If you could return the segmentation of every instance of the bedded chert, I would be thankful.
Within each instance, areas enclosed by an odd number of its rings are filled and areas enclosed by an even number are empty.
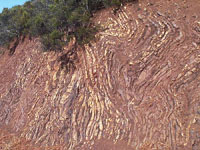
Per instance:
[[[61,53],[48,52],[42,53],[40,49],[41,44],[37,39],[31,41],[27,39],[19,45],[12,56],[5,54],[0,56],[0,148],[5,149],[97,149],[109,149],[123,150],[134,149],[187,150],[191,149],[199,150],[200,136],[200,34],[200,4],[198,0],[185,1],[179,0],[172,1],[154,0],[144,0],[137,3],[124,5],[115,15],[110,9],[103,10],[94,15],[93,23],[99,23],[105,30],[101,31],[96,35],[98,40],[85,47],[84,51],[78,51],[73,58],[74,63],[68,64],[68,69],[62,66],[65,61],[57,61],[64,56],[68,57],[67,52],[73,48],[73,42]],[[70,65],[74,69],[69,69]]]

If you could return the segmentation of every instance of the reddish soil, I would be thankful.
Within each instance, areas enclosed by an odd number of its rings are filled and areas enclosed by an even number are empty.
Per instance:
[[[14,54],[10,56],[7,51],[3,54],[0,53],[0,149],[5,150],[90,150],[196,150],[200,150],[200,0],[141,0],[138,2],[125,5],[115,15],[111,8],[98,12],[94,17],[94,22],[99,24],[105,29],[97,34],[97,40],[76,53],[70,53],[73,48],[73,42],[62,52],[42,52],[39,39],[31,40],[26,39],[18,45]],[[63,61],[58,61],[61,55]]]

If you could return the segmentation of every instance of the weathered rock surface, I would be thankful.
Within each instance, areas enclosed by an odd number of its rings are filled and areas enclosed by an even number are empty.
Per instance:
[[[155,149],[162,150],[200,150],[200,0],[194,0],[186,1],[182,0],[144,0],[137,3],[126,5],[115,15],[109,10],[104,10],[95,15],[94,22],[102,25],[106,29],[97,35],[98,40],[77,53],[71,53],[74,44],[69,45],[63,53],[42,52],[40,42],[36,39],[31,41],[27,39],[17,47],[16,52],[11,56],[5,54],[0,56],[0,149],[7,150],[22,149],[26,150],[41,149],[57,150],[62,149],[70,150],[74,149],[115,150],[151,150]],[[66,61],[58,61],[61,55]],[[66,67],[62,67],[65,62]]]

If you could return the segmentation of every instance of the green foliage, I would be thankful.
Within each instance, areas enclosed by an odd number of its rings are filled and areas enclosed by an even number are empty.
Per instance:
[[[45,50],[62,50],[63,45],[67,43],[64,39],[68,39],[68,41],[72,38],[76,37],[75,38],[78,44],[82,45],[88,43],[93,40],[97,31],[96,27],[91,26],[90,19],[93,13],[100,9],[107,7],[114,6],[120,7],[121,4],[131,0],[32,0],[27,2],[21,6],[16,6],[10,9],[6,8],[3,11],[0,15],[0,46],[4,45],[16,38],[18,39],[21,36],[29,35],[35,37],[40,37],[43,44]],[[67,38],[64,37],[67,36]]]
[[[78,44],[81,45],[82,45],[86,44],[95,39],[95,33],[98,31],[97,28],[91,28],[79,27],[76,31],[74,36],[75,36],[76,39]]]
[[[54,30],[49,34],[43,35],[42,38],[42,42],[44,46],[44,49],[45,51],[50,50],[61,50],[64,45],[64,41],[62,39],[64,34],[62,33],[58,30]]]

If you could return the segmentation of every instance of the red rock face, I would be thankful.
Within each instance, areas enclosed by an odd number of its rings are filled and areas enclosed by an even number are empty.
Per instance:
[[[36,39],[31,41],[27,39],[19,44],[15,52],[12,56],[5,54],[0,56],[0,149],[6,150],[11,149],[27,150],[40,149],[70,150],[75,149],[112,150],[127,150],[131,149],[142,150],[200,150],[200,144],[200,2],[196,0],[187,1],[181,0],[168,1],[158,0],[145,0],[123,6],[115,16],[111,10],[104,10],[95,15],[94,22],[99,23],[105,29],[97,34],[97,41],[74,54],[72,42],[63,53],[42,52],[40,42]]]

